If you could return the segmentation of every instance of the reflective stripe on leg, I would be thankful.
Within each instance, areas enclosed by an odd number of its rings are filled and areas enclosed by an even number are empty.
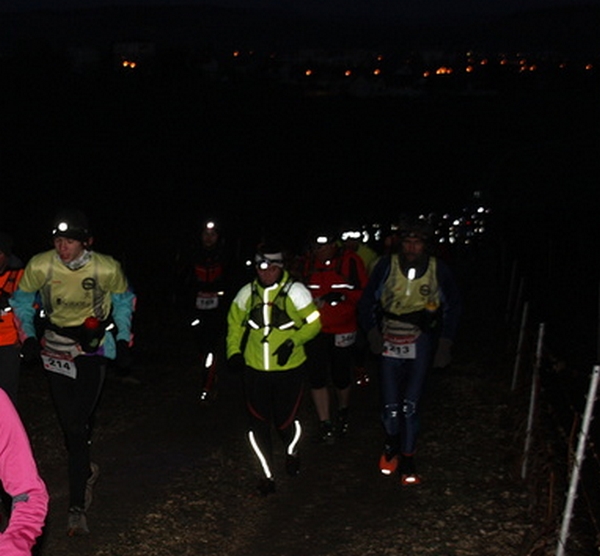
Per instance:
[[[294,436],[287,448],[287,455],[296,455],[296,447],[301,437],[302,431],[301,423],[297,420],[295,420],[293,425],[294,427]]]
[[[258,459],[260,463],[266,478],[271,479],[273,476],[270,469],[267,459],[262,452],[256,441],[253,431],[249,431],[248,436],[250,444]]]

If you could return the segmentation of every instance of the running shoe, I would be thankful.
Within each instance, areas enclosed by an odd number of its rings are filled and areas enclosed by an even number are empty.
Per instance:
[[[348,408],[343,408],[338,411],[337,428],[337,432],[338,436],[342,437],[346,435],[348,431],[349,426],[348,415]]]
[[[420,485],[422,481],[421,476],[415,473],[411,473],[413,474],[401,474],[401,482],[402,486]]]
[[[70,537],[87,535],[90,531],[87,525],[87,521],[85,511],[81,508],[75,506],[70,508],[68,512],[67,535]]]
[[[265,477],[260,479],[257,485],[257,489],[259,494],[265,497],[276,492],[275,484],[275,481],[271,478],[267,478]]]
[[[400,466],[399,473],[400,471],[401,482],[402,486],[406,486],[417,485],[421,484],[422,480],[420,476],[416,471],[413,456],[403,456]]]
[[[319,428],[318,433],[315,440],[317,443],[328,444],[332,444],[335,442],[335,438],[333,428],[331,421],[321,421],[319,424]]]
[[[398,466],[398,455],[387,454],[385,451],[381,456],[379,462],[379,466],[380,472],[384,475],[388,476],[392,474],[397,470]]]
[[[290,476],[297,476],[300,472],[300,458],[298,453],[292,455],[288,454],[286,456],[285,465],[286,473]]]

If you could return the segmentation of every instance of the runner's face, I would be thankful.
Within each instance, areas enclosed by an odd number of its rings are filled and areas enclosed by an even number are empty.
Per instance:
[[[54,238],[54,247],[62,262],[69,263],[77,259],[83,252],[85,248],[82,242],[74,239],[62,237]]]
[[[425,245],[422,239],[413,237],[409,237],[402,240],[402,253],[408,262],[414,262],[420,258],[423,254]]]
[[[278,282],[281,276],[282,272],[282,268],[277,265],[270,264],[266,269],[261,269],[258,265],[256,269],[259,281],[263,287],[269,287]]]
[[[218,234],[216,230],[212,229],[205,229],[202,233],[202,242],[204,246],[208,248],[215,246],[218,240]]]
[[[333,258],[335,254],[336,250],[336,245],[334,242],[330,242],[322,245],[316,245],[314,250],[316,259],[320,262],[325,262]]]

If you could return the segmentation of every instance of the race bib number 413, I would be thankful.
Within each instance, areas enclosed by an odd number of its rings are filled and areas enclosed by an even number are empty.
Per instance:
[[[75,379],[77,376],[77,370],[76,365],[72,357],[68,353],[64,354],[44,352],[44,350],[41,354],[41,356],[44,368],[48,371],[63,375],[70,378]]]
[[[382,356],[400,359],[416,359],[416,338],[413,336],[400,336],[388,337],[384,336],[384,344]]]

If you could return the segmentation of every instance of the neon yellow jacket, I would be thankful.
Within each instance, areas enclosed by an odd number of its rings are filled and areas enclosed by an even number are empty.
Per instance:
[[[247,284],[239,290],[230,307],[228,315],[227,358],[242,352],[247,366],[262,371],[283,371],[300,366],[306,359],[303,345],[317,335],[321,329],[320,317],[309,290],[302,284],[291,279],[285,270],[281,280],[272,286],[264,288],[257,280]],[[275,350],[289,338],[294,342],[294,349],[287,363],[282,366],[278,366]]]

